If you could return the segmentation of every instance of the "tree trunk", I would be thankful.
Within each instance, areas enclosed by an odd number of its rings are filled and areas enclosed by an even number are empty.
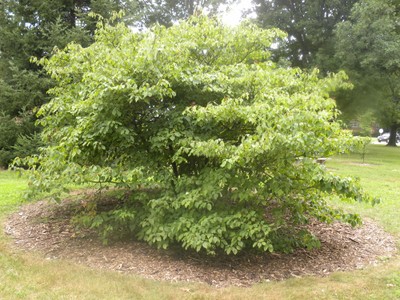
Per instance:
[[[194,0],[189,0],[186,2],[187,6],[188,15],[189,17],[192,16],[194,13]]]
[[[390,128],[390,134],[389,141],[387,145],[388,146],[396,147],[396,142],[397,138],[396,136],[397,126],[398,128],[397,123],[396,125],[392,125]]]

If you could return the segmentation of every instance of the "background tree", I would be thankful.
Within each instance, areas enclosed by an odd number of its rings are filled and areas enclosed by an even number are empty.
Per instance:
[[[183,247],[213,254],[220,250],[228,254],[251,248],[267,251],[281,250],[290,251],[293,247],[318,245],[316,239],[301,226],[313,218],[323,221],[343,220],[354,225],[360,221],[358,217],[329,207],[325,199],[331,198],[366,200],[353,180],[333,175],[323,166],[315,162],[316,158],[350,150],[356,142],[348,131],[343,131],[335,120],[338,113],[328,91],[345,84],[343,73],[319,80],[317,72],[303,72],[299,69],[278,68],[268,59],[270,46],[282,33],[276,30],[263,30],[247,22],[236,28],[223,27],[217,20],[199,17],[168,28],[158,26],[141,34],[135,34],[121,24],[115,27],[106,26],[96,34],[96,43],[84,48],[74,43],[41,63],[59,84],[50,91],[54,98],[40,109],[41,123],[44,127],[43,137],[49,146],[30,161],[33,174],[31,185],[33,192],[61,189],[69,182],[109,184],[130,190],[114,209],[85,216],[84,223],[94,228],[100,228],[105,237],[127,234],[164,248],[176,243]]]
[[[27,152],[35,152],[38,144],[35,133],[39,129],[34,126],[36,109],[49,100],[49,96],[45,93],[52,85],[51,80],[42,72],[40,67],[30,62],[32,56],[39,58],[49,56],[55,46],[64,48],[71,40],[86,46],[92,42],[97,20],[89,16],[90,12],[101,14],[105,17],[110,17],[112,12],[123,9],[133,14],[134,2],[100,0],[96,1],[83,0],[67,1],[24,1],[5,0],[0,2],[0,116],[3,120],[0,124],[0,166],[6,166],[17,154],[15,147],[30,146]]]
[[[351,0],[323,0],[291,1],[283,0],[271,1],[255,0],[258,24],[264,27],[277,27],[287,32],[289,36],[281,47],[274,51],[273,59],[282,63],[289,61],[291,65],[300,67],[304,69],[311,69],[315,67],[321,70],[321,75],[339,71],[343,67],[342,62],[343,57],[336,56],[336,44],[335,27],[349,19],[352,7],[359,1]],[[342,112],[340,118],[348,125],[355,121],[365,124],[370,128],[381,121],[376,112],[381,106],[379,99],[383,96],[381,90],[376,88],[377,82],[369,76],[365,76],[361,73],[351,72],[351,78],[354,88],[350,90],[337,90],[334,96],[339,108]],[[344,55],[351,55],[351,46],[347,53],[343,51]],[[381,126],[387,126],[384,122]],[[371,130],[365,131],[371,134]]]
[[[137,25],[147,27],[157,23],[166,26],[170,26],[177,21],[186,19],[194,14],[195,10],[198,9],[205,11],[213,15],[236,2],[238,0],[186,0],[182,1],[178,0],[139,0],[139,13],[141,17]]]
[[[311,0],[303,1],[281,0],[253,0],[257,17],[257,22],[264,28],[268,28],[275,27],[283,30],[289,34],[285,42],[276,53],[276,59],[287,59],[291,62],[292,66],[311,69],[317,66],[321,71],[323,75],[327,72],[334,72],[338,70],[338,66],[333,58],[335,53],[334,31],[336,24],[345,21],[350,13],[350,11],[356,0]]]
[[[343,64],[342,66],[356,79],[363,78],[357,81],[361,87],[371,92],[375,97],[375,107],[380,123],[385,127],[390,128],[390,136],[389,145],[396,146],[396,131],[400,124],[400,10],[400,5],[398,1],[383,1],[367,0],[356,4],[352,10],[351,15],[348,21],[338,25],[337,34],[338,41],[337,48],[337,57]]]

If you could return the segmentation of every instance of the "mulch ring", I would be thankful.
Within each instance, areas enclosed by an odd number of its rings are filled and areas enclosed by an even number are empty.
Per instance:
[[[94,235],[88,234],[84,236],[77,234],[75,229],[70,223],[73,201],[67,200],[59,204],[42,201],[22,206],[20,211],[10,216],[5,225],[5,232],[14,238],[14,247],[28,251],[39,251],[46,259],[67,259],[93,268],[114,270],[120,272],[135,274],[147,278],[175,282],[180,281],[205,283],[219,287],[232,285],[239,286],[248,286],[258,282],[283,279],[311,275],[324,276],[336,271],[354,270],[377,264],[396,254],[395,239],[370,220],[365,220],[363,226],[356,228],[341,223],[325,224],[316,222],[310,225],[309,230],[321,240],[321,248],[312,250],[300,249],[291,254],[247,254],[235,256],[207,257],[191,252],[185,252],[178,250],[157,250],[142,242],[135,241],[119,242],[104,246]]]

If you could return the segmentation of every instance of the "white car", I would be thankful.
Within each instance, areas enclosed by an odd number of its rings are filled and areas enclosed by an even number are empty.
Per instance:
[[[377,137],[378,142],[387,142],[385,143],[389,142],[390,133],[386,132],[387,133],[384,133]],[[399,143],[400,141],[400,135],[397,131],[396,136],[396,142]]]

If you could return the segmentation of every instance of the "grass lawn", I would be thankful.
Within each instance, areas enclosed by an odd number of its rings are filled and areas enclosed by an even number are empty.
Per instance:
[[[65,261],[55,261],[45,260],[36,254],[11,250],[9,238],[0,230],[0,299],[173,299],[400,299],[400,256],[384,261],[378,266],[350,272],[339,272],[323,278],[317,277],[295,278],[280,282],[266,282],[255,285],[250,288],[242,288],[234,287],[219,289],[202,284],[158,282],[115,272],[94,270]],[[364,163],[358,154],[346,155],[332,159],[327,162],[327,168],[339,174],[359,177],[366,191],[375,196],[381,197],[382,203],[373,208],[366,204],[334,203],[334,204],[359,213],[364,217],[373,219],[396,237],[400,242],[400,148],[393,149],[380,145],[370,145]],[[21,193],[26,187],[26,180],[20,178],[15,174],[1,170],[0,175],[0,221],[3,222],[5,217],[21,205]]]

